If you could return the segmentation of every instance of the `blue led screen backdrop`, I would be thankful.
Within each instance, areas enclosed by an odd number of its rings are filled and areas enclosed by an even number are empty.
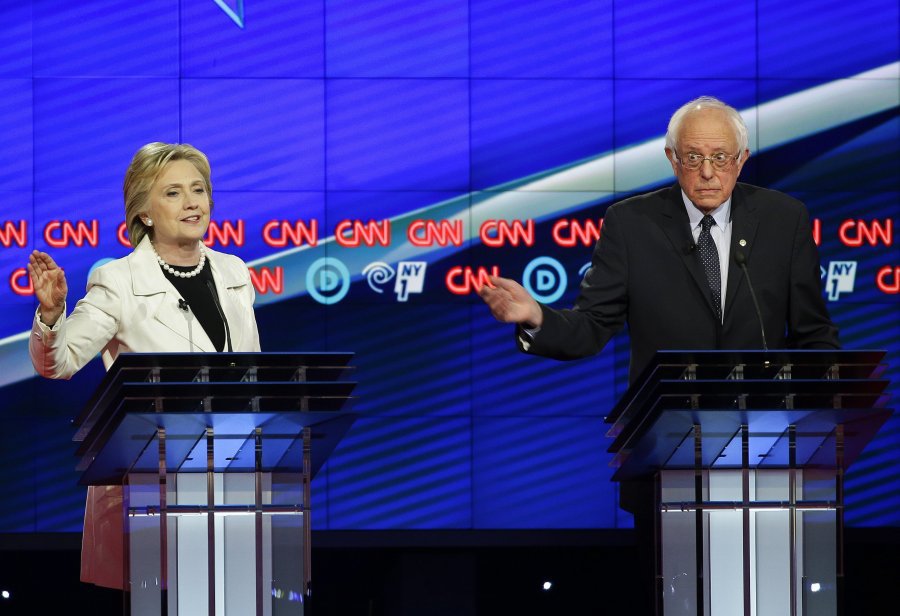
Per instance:
[[[661,149],[668,115],[683,102],[703,94],[718,96],[741,110],[750,126],[752,154],[741,179],[791,193],[808,204],[821,253],[824,292],[847,348],[888,348],[895,396],[900,386],[900,258],[894,223],[900,206],[900,11],[897,0],[858,2],[741,2],[426,0],[333,1],[189,0],[63,2],[46,0],[0,6],[0,336],[0,456],[5,492],[0,532],[78,531],[84,494],[76,485],[71,424],[103,372],[97,359],[68,383],[36,378],[27,356],[27,339],[35,304],[23,266],[31,249],[46,250],[66,268],[72,305],[82,294],[91,267],[129,252],[122,231],[121,177],[135,149],[149,141],[189,142],[208,153],[212,164],[215,204],[209,244],[247,260],[258,292],[257,313],[264,350],[355,350],[360,419],[313,483],[316,529],[614,528],[631,526],[631,519],[617,508],[602,417],[627,386],[627,334],[592,359],[562,364],[517,353],[509,327],[495,323],[471,289],[489,271],[522,280],[536,297],[562,307],[572,302],[608,205],[626,196],[670,184],[673,176]],[[900,525],[900,416],[886,425],[848,474],[846,520],[853,525]]]

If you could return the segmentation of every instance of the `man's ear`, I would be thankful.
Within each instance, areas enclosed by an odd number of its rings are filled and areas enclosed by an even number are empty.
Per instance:
[[[666,156],[672,167],[674,173],[677,175],[677,170],[676,165],[678,164],[675,157],[675,152],[670,148],[666,147],[664,151],[665,151]]]
[[[743,166],[750,157],[750,152],[749,148],[744,150],[738,163],[738,174],[740,174]]]

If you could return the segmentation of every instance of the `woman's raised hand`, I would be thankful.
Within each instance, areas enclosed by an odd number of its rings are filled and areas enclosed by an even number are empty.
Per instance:
[[[41,320],[48,326],[54,325],[65,309],[65,302],[67,294],[67,285],[65,275],[63,271],[48,254],[35,250],[29,256],[27,268],[37,298],[40,304]]]

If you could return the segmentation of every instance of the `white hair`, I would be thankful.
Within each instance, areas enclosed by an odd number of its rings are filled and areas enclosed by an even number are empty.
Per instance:
[[[677,138],[684,118],[691,113],[706,109],[716,109],[724,112],[733,125],[736,139],[739,145],[739,161],[749,144],[748,131],[743,119],[736,109],[716,98],[709,96],[702,96],[683,105],[671,116],[668,126],[665,141],[665,147],[672,150],[677,150]]]

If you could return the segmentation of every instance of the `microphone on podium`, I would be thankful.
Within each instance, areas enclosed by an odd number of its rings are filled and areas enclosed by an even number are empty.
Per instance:
[[[760,328],[763,349],[768,351],[766,340],[763,320],[761,312],[752,284],[747,265],[747,259],[745,254],[742,250],[737,250],[734,255],[735,261],[743,271],[745,275],[752,300],[758,320]]]
[[[218,312],[224,324],[225,329],[228,352],[233,352],[232,344],[229,325],[220,304],[218,296],[211,280],[207,280],[206,283]]]

